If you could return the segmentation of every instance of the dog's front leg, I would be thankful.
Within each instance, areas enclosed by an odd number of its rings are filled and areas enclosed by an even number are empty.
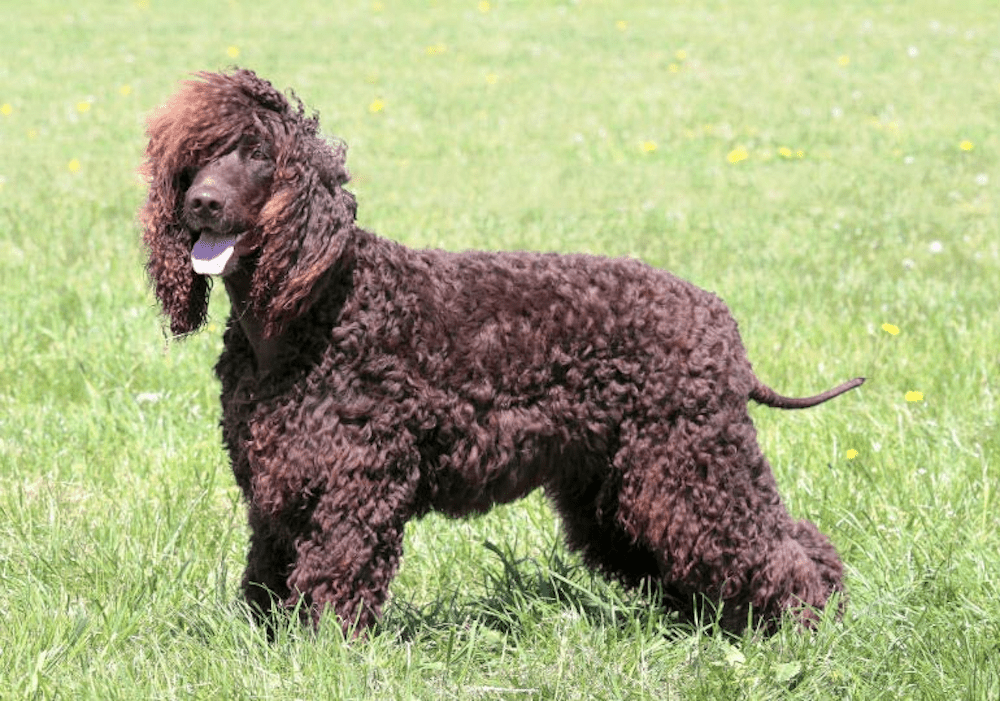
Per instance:
[[[363,635],[380,617],[390,583],[399,566],[405,525],[411,516],[418,480],[418,467],[415,461],[401,460],[399,453],[392,456],[371,446],[358,447],[353,456],[338,455],[326,491],[320,495],[303,531],[295,540],[295,560],[287,582],[289,590],[288,606],[299,605],[315,626],[326,612],[336,614],[348,638]]]

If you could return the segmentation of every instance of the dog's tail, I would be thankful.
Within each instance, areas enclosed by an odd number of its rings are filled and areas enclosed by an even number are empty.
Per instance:
[[[819,394],[809,397],[787,397],[779,394],[758,380],[755,387],[750,392],[750,399],[770,407],[784,409],[800,409],[812,407],[825,402],[863,384],[866,378],[858,377]]]

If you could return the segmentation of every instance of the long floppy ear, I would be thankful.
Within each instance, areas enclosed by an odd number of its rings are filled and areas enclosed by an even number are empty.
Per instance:
[[[344,148],[340,145],[334,150],[321,139],[310,139],[317,147],[306,160],[289,163],[283,169],[280,163],[271,197],[260,214],[261,255],[251,286],[251,302],[264,320],[264,335],[269,338],[281,333],[290,321],[306,312],[315,300],[317,284],[344,256],[354,224],[357,208],[355,197],[341,186],[350,178],[343,164]]]
[[[169,318],[171,332],[178,336],[194,332],[204,324],[207,315],[210,280],[206,277],[195,273],[190,263],[191,235],[177,219],[176,212],[179,186],[169,175],[152,173],[148,162],[145,171],[151,179],[149,195],[140,215],[140,221],[143,227],[143,239],[149,255],[146,268],[163,311]]]
[[[146,131],[149,138],[140,172],[148,182],[148,197],[139,215],[143,230],[143,237],[149,256],[146,267],[157,297],[175,335],[188,334],[198,329],[206,320],[210,279],[194,272],[190,260],[193,236],[180,221],[181,202],[185,189],[184,174],[203,165],[237,139],[253,116],[253,102],[232,86],[239,77],[249,80],[243,71],[231,76],[204,73],[182,84],[178,91],[148,115]]]

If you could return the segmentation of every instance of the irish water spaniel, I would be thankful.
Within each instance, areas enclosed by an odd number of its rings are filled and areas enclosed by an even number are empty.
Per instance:
[[[842,565],[832,544],[811,522],[793,520],[783,504],[747,411],[748,399],[784,409],[815,405],[862,383],[860,378],[810,399],[782,398],[756,379],[729,311],[716,296],[639,261],[579,255],[413,250],[357,227],[355,198],[346,190],[345,146],[320,137],[317,117],[246,69],[223,74],[204,73],[187,82],[149,119],[145,171],[150,191],[141,216],[149,257],[147,269],[174,335],[190,334],[204,323],[212,275],[222,278],[232,305],[216,370],[221,383],[222,437],[248,507],[251,540],[243,587],[245,597],[265,620],[277,609],[299,606],[316,622],[327,609],[355,634],[376,622],[401,559],[405,523],[434,509],[454,517],[485,511],[542,487],[563,520],[567,543],[589,565],[625,585],[662,593],[664,604],[690,614],[699,598],[723,603],[721,625],[736,632],[750,624],[772,630],[786,610],[808,623],[842,585]]]

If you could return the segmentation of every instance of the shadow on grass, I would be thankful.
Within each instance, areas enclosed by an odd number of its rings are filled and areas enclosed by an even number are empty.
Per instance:
[[[509,547],[486,542],[482,546],[494,555],[500,566],[487,569],[482,585],[465,589],[460,583],[441,593],[431,602],[419,604],[397,597],[387,609],[385,619],[376,627],[376,634],[395,635],[406,642],[437,630],[483,628],[515,640],[529,636],[533,630],[554,618],[581,620],[591,627],[624,631],[630,629],[659,630],[663,635],[685,637],[696,629],[657,602],[663,600],[656,591],[627,591],[605,580],[580,563],[565,559],[557,546],[542,560],[530,557],[517,557]]]

